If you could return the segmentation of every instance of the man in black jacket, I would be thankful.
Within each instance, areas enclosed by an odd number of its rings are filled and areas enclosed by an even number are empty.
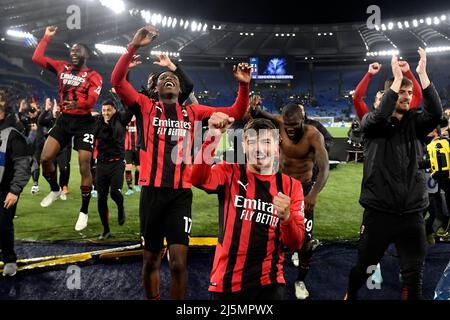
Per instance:
[[[362,129],[364,136],[364,169],[360,199],[360,203],[365,209],[360,234],[357,263],[350,272],[347,299],[356,299],[358,290],[362,286],[383,256],[390,243],[395,244],[399,257],[400,269],[404,284],[403,299],[422,299],[422,281],[424,261],[426,252],[426,239],[423,212],[428,206],[428,195],[426,191],[424,172],[417,167],[423,153],[421,141],[438,125],[443,110],[438,94],[426,73],[426,52],[419,47],[420,60],[416,70],[420,78],[423,94],[424,107],[422,112],[408,109],[412,94],[412,84],[410,80],[403,77],[397,58],[394,56],[391,61],[394,81],[384,95],[378,108],[366,114],[362,120]]]
[[[98,209],[101,221],[104,229],[99,239],[102,240],[106,239],[110,236],[109,221],[109,212],[107,204],[108,192],[118,208],[118,221],[119,225],[123,225],[125,221],[124,199],[122,193],[125,165],[124,161],[125,157],[125,148],[124,144],[126,127],[131,120],[133,113],[129,110],[118,112],[113,101],[108,100],[102,103],[102,115],[96,119],[96,127],[94,133],[97,145],[98,154],[97,158],[96,175],[98,198]]]
[[[0,102],[0,201],[2,205],[0,207],[0,245],[2,260],[4,262],[3,273],[4,276],[15,276],[17,268],[16,262],[17,258],[14,249],[14,228],[13,221],[19,196],[31,176],[30,158],[28,154],[26,138],[13,127],[14,122],[8,121],[6,105]]]

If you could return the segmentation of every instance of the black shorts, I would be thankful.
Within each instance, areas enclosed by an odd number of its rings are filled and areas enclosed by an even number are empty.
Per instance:
[[[140,201],[140,224],[141,236],[144,248],[149,251],[154,252],[159,252],[164,246],[164,237],[169,246],[175,244],[189,245],[189,240],[192,223],[191,215],[192,201],[192,189],[186,189],[156,188],[143,186],[141,190]]]
[[[91,114],[85,115],[79,115],[65,114],[63,113],[57,120],[53,128],[49,131],[49,135],[58,141],[62,149],[71,142],[73,136],[73,140],[74,149],[77,150],[93,151],[94,137],[94,118]]]
[[[125,150],[125,160],[126,164],[133,164],[136,166],[140,165],[140,161],[139,154],[140,153],[138,149],[134,150]]]
[[[306,243],[312,240],[313,236],[313,232],[314,210],[308,211],[305,210],[304,214],[305,214],[304,220],[305,226],[305,240],[304,242]],[[302,187],[304,196],[305,198],[309,193],[314,185],[315,181],[312,181],[308,182],[302,183]]]

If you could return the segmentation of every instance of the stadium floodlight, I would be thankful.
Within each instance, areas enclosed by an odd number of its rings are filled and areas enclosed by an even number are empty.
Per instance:
[[[31,33],[18,30],[8,29],[7,31],[7,35],[14,37],[21,38],[34,38],[34,37]]]
[[[447,16],[443,14],[444,15],[441,15],[440,19],[442,20],[440,21],[445,21],[447,17],[445,17]]]
[[[184,21],[182,18],[180,21],[180,27],[183,27],[184,23]]]
[[[281,37],[284,37],[284,33],[281,33]]]
[[[368,60],[365,58],[362,60],[365,62]]]
[[[162,16],[163,15],[159,14],[157,16],[157,23],[161,23],[162,21]]]
[[[408,27],[409,29],[410,25],[408,21],[404,21],[404,24],[407,29]]]
[[[162,20],[162,27],[165,27],[167,22],[167,18],[165,15]]]
[[[280,35],[277,33],[274,35],[277,37]]]
[[[189,25],[189,21],[187,19],[184,24],[184,29],[187,29]]]
[[[386,31],[386,26],[387,25],[383,24],[382,23],[381,28],[383,31]]]
[[[418,22],[417,19],[414,19],[413,22],[412,21],[414,27],[417,27],[418,26]]]
[[[191,31],[196,31],[197,25],[196,21],[192,21],[191,24]]]
[[[441,20],[437,17],[434,17],[433,21],[434,25],[439,25],[440,21]]]
[[[245,32],[245,36],[248,36],[250,34],[246,33]]]
[[[431,25],[432,21],[431,17],[427,17],[425,20],[427,24],[427,25]]]
[[[175,28],[177,24],[177,20],[175,17],[172,22],[172,28]]]
[[[388,30],[392,30],[394,26],[393,22],[389,22],[388,25]]]
[[[305,60],[308,60],[308,57],[305,57]]]
[[[240,32],[240,36],[244,35],[243,34],[243,32]]]
[[[436,47],[429,47],[425,48],[426,52],[429,53],[443,52],[450,51],[450,46],[440,46]]]
[[[197,28],[197,32],[201,31],[202,27],[202,23],[198,23]]]
[[[328,34],[331,36],[334,34],[331,32]]]
[[[422,24],[424,23],[424,19],[420,19],[419,21],[421,25]]]
[[[403,26],[401,22],[398,22],[397,25],[399,29],[403,29]]]
[[[113,45],[103,44],[95,44],[95,48],[99,51],[104,54],[122,54],[126,52],[126,48],[122,46]]]
[[[319,36],[321,36],[321,33],[316,34]]]
[[[119,14],[125,11],[125,3],[121,0],[100,0],[101,5],[110,9],[116,13],[117,14]]]
[[[291,35],[294,37],[297,35],[294,33]]]
[[[203,26],[203,27],[202,31],[205,32],[206,32],[207,28],[207,26],[206,22]]]
[[[172,17],[168,17],[167,21],[167,25],[169,28],[172,24]]]
[[[2,37],[0,40],[3,41],[5,41],[5,38]]]
[[[327,36],[327,33],[323,33],[324,36]]]
[[[151,21],[152,25],[156,25],[157,21],[157,14],[154,13],[151,17]]]

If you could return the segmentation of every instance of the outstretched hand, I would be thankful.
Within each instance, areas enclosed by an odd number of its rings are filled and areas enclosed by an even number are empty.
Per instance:
[[[161,55],[157,56],[159,60],[154,62],[153,63],[162,67],[166,67],[167,68],[171,71],[175,71],[176,70],[176,66],[175,65],[168,56],[164,54],[159,54]]]
[[[251,77],[251,66],[247,63],[239,63],[238,66],[233,66],[233,72],[236,79],[237,80],[240,82],[245,83],[250,83]]]
[[[132,41],[131,44],[135,47],[137,48],[149,45],[158,35],[159,37],[159,30],[153,26],[147,26],[138,30],[134,36]]]

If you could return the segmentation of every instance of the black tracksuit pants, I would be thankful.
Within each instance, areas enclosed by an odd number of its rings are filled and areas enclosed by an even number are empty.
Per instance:
[[[358,290],[367,280],[371,273],[367,271],[370,266],[376,266],[380,261],[391,242],[395,244],[399,258],[400,270],[406,290],[406,299],[422,299],[422,282],[424,263],[426,252],[426,242],[425,225],[423,217],[423,212],[418,212],[410,214],[398,215],[371,210],[366,209],[364,213],[359,242],[357,262],[350,272],[348,290],[348,299],[356,299]]]
[[[3,208],[3,204],[8,192],[4,191],[0,191],[0,203],[2,204],[0,207],[0,238],[1,260],[5,263],[9,263],[16,262],[17,258],[16,254],[14,250],[14,227],[13,222],[17,205],[17,203],[13,206],[8,209]]]
[[[122,159],[117,161],[107,162],[98,162],[96,168],[97,189],[98,195],[98,209],[101,221],[105,231],[109,231],[109,212],[107,202],[109,192],[112,199],[117,204],[119,216],[124,212],[124,204],[123,196],[121,192],[123,186],[125,165]]]

